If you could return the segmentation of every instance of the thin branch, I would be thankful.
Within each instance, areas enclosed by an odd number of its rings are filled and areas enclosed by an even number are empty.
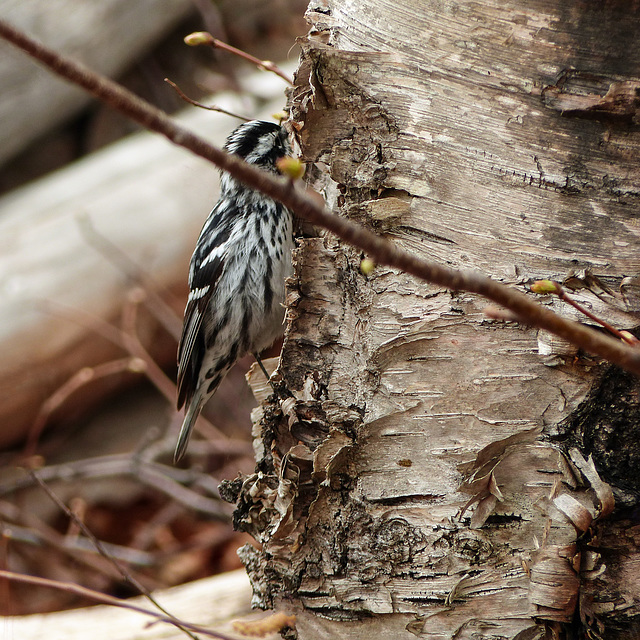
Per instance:
[[[91,332],[102,337],[116,346],[121,347],[126,352],[121,336],[121,330],[117,327],[100,317],[92,314],[80,308],[73,307],[52,299],[38,301],[39,305],[43,312],[73,323]]]
[[[87,538],[89,538],[101,556],[108,560],[122,577],[126,583],[130,584],[170,620],[177,627],[193,640],[197,640],[197,637],[179,621],[170,614],[155,598],[149,590],[136,579],[108,552],[101,541],[97,539],[85,523],[81,521],[47,485],[32,469],[28,471],[33,478],[50,498],[67,517],[74,521]]]
[[[129,454],[113,454],[54,465],[49,465],[38,470],[37,477],[41,482],[68,481],[75,479],[89,479],[128,476],[135,478],[143,485],[155,490],[187,508],[204,513],[213,519],[228,521],[231,507],[220,501],[217,487],[218,481],[207,473],[191,469],[181,469],[155,462],[149,462],[134,458]],[[30,487],[38,482],[32,474],[26,474],[0,483],[0,497],[22,489]],[[249,443],[241,443],[243,448],[230,446],[223,450],[229,455],[250,455],[251,451]]]
[[[434,284],[454,290],[463,290],[483,296],[512,311],[520,321],[546,330],[593,354],[614,363],[640,376],[640,351],[576,322],[560,317],[519,291],[501,284],[477,272],[455,270],[423,260],[401,249],[359,225],[331,213],[294,186],[289,180],[272,176],[213,146],[174,122],[165,114],[109,79],[100,76],[84,66],[41,45],[5,22],[0,20],[0,36],[20,48],[59,75],[82,87],[113,108],[147,128],[161,134],[171,141],[210,161],[245,184],[281,202],[301,218],[330,231],[346,242],[365,251],[378,263],[396,268]]]
[[[121,338],[126,350],[134,357],[144,363],[144,372],[157,389],[164,395],[170,405],[174,403],[177,394],[175,385],[154,360],[139,339],[136,326],[139,305],[144,301],[146,294],[144,289],[137,287],[128,292],[126,300],[122,309]]]
[[[144,289],[137,288],[130,291],[122,311],[122,340],[125,347],[134,358],[140,359],[145,365],[145,372],[148,378],[165,397],[170,405],[174,404],[177,396],[176,387],[174,383],[156,363],[140,341],[136,328],[138,306],[145,299],[146,293]],[[221,431],[214,425],[200,415],[196,424],[199,431],[202,424],[207,424],[209,431],[213,430],[217,438],[227,440],[228,436]]]
[[[176,397],[175,386],[153,359],[149,353],[144,347],[135,333],[135,321],[138,305],[147,302],[147,293],[145,289],[135,288],[129,292],[123,311],[123,326],[117,327],[102,318],[93,315],[80,308],[69,307],[58,302],[49,300],[43,302],[43,307],[49,313],[56,315],[94,332],[130,354],[131,358],[124,358],[121,362],[129,362],[129,367],[132,372],[145,373],[160,393],[173,405]],[[77,377],[83,375],[87,382],[96,376],[90,372],[84,374],[82,369],[61,387],[62,390]]]
[[[123,326],[118,328],[100,317],[92,315],[82,309],[70,307],[54,301],[48,300],[42,302],[43,308],[48,312],[80,325],[96,333],[117,346],[130,353],[132,357],[128,359],[132,373],[145,373],[149,380],[168,401],[172,407],[176,401],[175,385],[164,373],[141,343],[135,330],[136,306],[142,303],[147,304],[147,289],[138,289],[131,290],[123,311]],[[71,390],[75,390],[79,381],[87,382],[96,378],[101,372],[86,368],[75,374],[46,400],[40,413],[31,429],[32,433],[25,448],[25,455],[31,455],[34,451],[41,433],[51,412],[48,408],[52,402],[57,408],[69,395]],[[210,440],[214,437],[231,443],[240,441],[232,440],[204,417],[200,415],[197,425],[198,430]],[[241,444],[246,446],[246,441]]]
[[[184,39],[185,43],[191,46],[197,46],[203,44],[208,45],[215,49],[223,50],[243,59],[253,64],[259,68],[273,73],[286,81],[289,85],[293,85],[292,80],[276,64],[271,61],[259,59],[222,41],[215,38],[208,32],[196,32],[188,35]]]
[[[55,531],[40,531],[18,525],[13,524],[2,526],[3,537],[10,540],[40,547],[48,546],[62,553],[68,554],[75,562],[79,562],[94,570],[105,572],[104,568],[87,561],[81,554],[89,554],[90,557],[96,554],[97,552],[91,541],[85,537],[81,536],[69,541]],[[149,567],[155,564],[156,558],[153,554],[119,545],[103,543],[109,554],[117,560],[142,567]],[[109,578],[114,578],[112,570]]]
[[[190,104],[199,108],[221,113],[247,122],[252,119],[232,112],[215,105],[206,105],[189,97],[179,88],[177,84],[172,81],[168,78],[164,78],[164,81],[172,87],[181,99]]]
[[[573,299],[569,296],[564,288],[558,283],[554,281],[550,281],[555,287],[555,294],[562,300],[593,321],[599,324],[616,338],[632,346],[640,344],[637,338],[631,334],[619,330],[605,320],[600,318]]]
[[[165,494],[172,499],[193,510],[204,513],[211,517],[228,523],[230,519],[230,514],[224,512],[225,505],[221,501],[208,498],[184,487],[167,476],[162,469],[158,470],[158,465],[146,465],[139,470],[139,476],[142,482]]]
[[[100,603],[117,607],[140,613],[151,617],[158,621],[170,624],[182,630],[187,630],[221,640],[235,640],[230,635],[211,630],[201,626],[181,621],[169,615],[163,615],[131,603],[126,600],[121,600],[79,585],[29,575],[25,575],[5,570],[0,570],[0,578],[11,581],[60,590],[93,600]],[[197,637],[190,633],[191,637]]]
[[[168,303],[159,292],[161,289],[160,285],[146,272],[122,249],[96,229],[91,219],[87,215],[78,217],[78,226],[86,241],[122,272],[129,281],[144,288],[146,293],[145,304],[170,335],[178,342],[181,333],[182,325],[182,318],[175,310],[182,304],[167,290],[162,291],[169,301]]]
[[[126,357],[121,359],[109,361],[90,367],[85,367],[79,370],[50,395],[42,404],[36,417],[28,432],[26,442],[22,452],[25,457],[33,456],[37,449],[40,437],[52,414],[66,402],[71,395],[90,382],[103,378],[127,372],[132,373],[145,373],[146,363],[137,357]]]
[[[131,549],[143,551],[158,543],[158,531],[166,530],[170,530],[171,524],[181,516],[183,512],[182,506],[175,502],[171,501],[164,505],[150,517],[145,519],[143,525],[137,528],[128,544]],[[167,547],[163,543],[162,551],[167,553]],[[172,546],[168,552],[174,555]]]

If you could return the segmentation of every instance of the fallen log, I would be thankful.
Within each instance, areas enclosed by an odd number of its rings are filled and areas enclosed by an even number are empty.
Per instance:
[[[103,0],[98,3],[84,3],[80,9],[75,0],[58,0],[41,3],[32,3],[19,0],[5,0],[2,4],[1,17],[62,52],[70,54],[87,65],[109,76],[116,76],[128,67],[193,9],[190,0]],[[3,41],[0,45],[0,84],[4,89],[0,109],[0,163],[10,158],[53,127],[71,116],[90,101],[90,97],[79,89],[56,78]]]

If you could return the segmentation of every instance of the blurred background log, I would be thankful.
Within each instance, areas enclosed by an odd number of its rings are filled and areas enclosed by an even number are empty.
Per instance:
[[[167,624],[149,624],[153,619],[136,612],[105,605],[100,605],[76,610],[26,616],[12,619],[11,624],[12,633],[15,637],[32,639],[46,637],[50,640],[71,640],[77,637],[90,637],[94,640],[127,640],[132,637],[148,640],[159,638],[170,640],[186,637],[180,630]],[[170,609],[170,613],[180,619],[230,633],[230,621],[237,618],[244,618],[251,613],[251,586],[244,570],[238,570],[155,593],[154,597],[163,605]],[[153,605],[143,597],[131,598],[131,604],[153,610]]]
[[[181,20],[194,9],[190,0],[104,0],[94,3],[79,3],[72,0],[49,0],[45,2],[25,2],[21,0],[1,0],[0,7],[1,16],[61,52],[69,54],[91,67],[109,76],[119,75]],[[4,162],[54,126],[70,117],[92,99],[80,89],[63,82],[5,43],[0,43],[0,84],[3,88],[3,98],[0,104],[0,162]]]

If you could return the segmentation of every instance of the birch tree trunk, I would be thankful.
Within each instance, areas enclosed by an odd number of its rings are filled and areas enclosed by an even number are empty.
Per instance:
[[[287,333],[279,370],[294,398],[262,407],[256,420],[260,472],[244,480],[235,522],[263,543],[260,551],[246,547],[243,553],[254,587],[254,601],[261,606],[284,606],[298,612],[298,638],[511,638],[574,637],[633,638],[640,632],[640,527],[629,513],[640,490],[638,382],[526,326],[488,319],[482,298],[433,286],[383,267],[363,276],[360,252],[330,237],[304,238],[295,254],[297,280],[290,285]],[[374,229],[413,253],[462,269],[476,269],[523,291],[537,278],[564,281],[579,301],[620,329],[638,325],[637,276],[640,264],[639,198],[640,16],[635,4],[498,0],[456,1],[323,0],[309,5],[310,24],[291,102],[305,159],[317,163],[312,180],[334,210]],[[570,308],[547,299],[566,315]]]

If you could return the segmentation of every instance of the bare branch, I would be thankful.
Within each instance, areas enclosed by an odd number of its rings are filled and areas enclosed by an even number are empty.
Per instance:
[[[637,346],[640,342],[637,338],[628,332],[624,331],[620,331],[605,320],[600,318],[574,300],[567,294],[565,289],[557,282],[548,280],[534,282],[530,290],[536,293],[551,293],[555,294],[562,300],[593,321],[599,324],[610,333],[622,341],[632,346]]]
[[[559,316],[522,293],[499,283],[479,273],[471,271],[458,271],[423,260],[402,250],[361,226],[331,213],[294,186],[290,180],[275,178],[209,144],[186,129],[176,124],[164,113],[145,102],[116,83],[93,72],[84,66],[45,47],[14,28],[4,21],[0,21],[0,36],[31,55],[57,74],[82,87],[107,104],[147,128],[161,134],[171,141],[210,161],[242,182],[283,203],[300,217],[333,233],[345,241],[367,252],[377,263],[397,268],[429,282],[454,290],[462,290],[478,294],[510,310],[520,321],[546,330],[570,342],[588,352],[606,359],[640,376],[640,351],[590,328]]]
[[[157,282],[117,245],[97,230],[88,216],[83,215],[78,218],[78,226],[86,241],[123,273],[128,280],[144,289],[146,293],[144,303],[172,337],[178,342],[181,333],[182,323],[182,317],[176,311],[184,302],[179,301],[167,290],[162,291],[162,296],[159,292],[161,289]]]
[[[42,587],[57,589],[71,593],[105,604],[114,606],[143,614],[175,626],[183,630],[189,630],[190,637],[195,638],[191,632],[197,633],[221,640],[234,640],[231,636],[205,628],[201,626],[180,621],[170,616],[163,615],[128,602],[75,584],[27,575],[20,574],[0,569],[0,578],[7,580],[29,584]]]
[[[43,402],[37,415],[27,434],[27,440],[23,449],[23,456],[29,457],[35,454],[41,434],[47,425],[52,414],[65,403],[71,395],[90,382],[103,378],[126,372],[133,373],[145,373],[146,364],[144,361],[136,357],[127,357],[110,361],[91,367],[85,367],[76,372]]]
[[[197,640],[197,637],[181,622],[172,616],[155,598],[149,590],[136,579],[131,574],[123,565],[110,554],[101,541],[96,538],[86,524],[80,520],[76,514],[66,506],[62,500],[49,488],[45,482],[41,480],[36,472],[29,470],[30,474],[50,498],[78,527],[92,543],[100,555],[109,561],[127,583],[131,585],[161,612],[166,616],[166,620],[171,622],[193,640]]]
[[[34,454],[40,436],[52,412],[62,405],[70,395],[83,385],[98,378],[124,371],[135,373],[144,373],[150,381],[168,401],[170,406],[174,405],[176,396],[175,385],[153,359],[141,342],[136,331],[137,306],[144,303],[166,327],[172,326],[175,315],[169,307],[154,303],[154,294],[149,298],[149,293],[146,288],[138,287],[130,291],[122,311],[122,320],[120,328],[79,308],[70,308],[53,301],[44,301],[43,308],[48,312],[85,327],[103,337],[129,353],[131,357],[82,369],[71,377],[44,402],[30,430],[28,440],[23,453],[27,456]],[[220,441],[237,442],[232,440],[204,417],[200,416],[196,427],[202,434]],[[141,279],[146,283],[146,277],[140,275]],[[247,446],[246,442],[242,441],[240,446]]]
[[[62,553],[69,554],[74,561],[87,565],[94,570],[104,571],[104,568],[89,562],[84,558],[82,554],[93,554],[97,553],[90,540],[83,536],[68,540],[55,531],[44,532],[14,524],[3,527],[2,535],[10,540],[43,547],[48,546]],[[152,554],[123,546],[109,543],[103,543],[110,555],[118,560],[128,564],[146,567],[152,566],[156,559]]]
[[[168,78],[164,78],[164,81],[171,86],[181,99],[190,104],[199,108],[221,113],[247,122],[252,119],[239,115],[215,105],[206,105],[189,97],[179,88],[177,84],[172,81]]]
[[[291,85],[293,84],[292,80],[273,62],[266,60],[261,60],[245,52],[215,38],[207,32],[195,32],[185,37],[184,42],[190,46],[197,46],[203,44],[209,45],[214,49],[220,49],[233,54],[255,65],[259,68],[274,73]]]
[[[38,482],[68,481],[72,479],[90,479],[120,476],[130,476],[135,478],[143,485],[162,493],[174,501],[188,508],[205,514],[210,518],[225,521],[229,520],[230,507],[219,501],[218,481],[207,472],[194,469],[180,469],[152,461],[134,458],[131,454],[113,454],[53,465],[49,465],[38,470],[37,476],[26,474],[3,481],[0,485],[0,497],[34,485]],[[220,451],[225,455],[237,457],[248,456],[252,453],[250,443],[221,442]],[[210,497],[204,495],[196,490],[204,490]]]

